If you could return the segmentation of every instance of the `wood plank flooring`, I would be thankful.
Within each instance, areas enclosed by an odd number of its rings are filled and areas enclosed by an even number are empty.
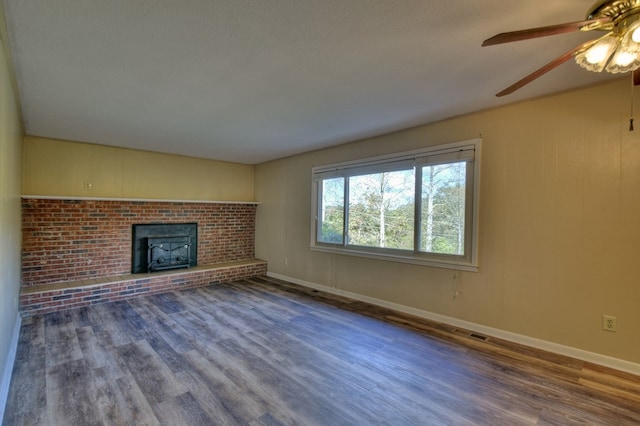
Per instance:
[[[494,339],[482,340],[465,331],[358,302],[302,288],[275,279],[261,278],[99,305],[29,318],[23,322],[4,425],[240,425],[563,425],[572,424],[623,425],[640,424],[640,377]]]

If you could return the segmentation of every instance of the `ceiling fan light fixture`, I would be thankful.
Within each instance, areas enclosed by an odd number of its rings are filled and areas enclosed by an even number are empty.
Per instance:
[[[618,37],[614,36],[613,33],[610,33],[603,37],[590,47],[584,51],[576,55],[575,59],[578,64],[589,71],[598,72],[602,72],[620,43]]]
[[[632,71],[640,67],[640,63],[637,52],[630,51],[623,49],[618,49],[611,60],[606,67],[606,71],[612,73],[624,73]]]
[[[615,23],[613,31],[607,34],[584,51],[576,55],[575,59],[578,64],[589,71],[600,72],[605,71],[611,73],[626,73],[640,68],[640,14],[636,12]]]
[[[628,18],[621,27],[620,33],[621,31],[622,44],[628,49],[640,51],[640,15],[636,14]]]
[[[618,50],[611,63],[622,67],[626,67],[632,64],[637,58],[637,54],[624,50]]]

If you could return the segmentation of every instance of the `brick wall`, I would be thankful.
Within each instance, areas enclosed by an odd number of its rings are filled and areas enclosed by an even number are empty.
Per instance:
[[[131,244],[133,224],[198,222],[198,264],[203,265],[251,259],[255,256],[254,244],[256,204],[117,201],[82,200],[23,199],[22,210],[23,216],[22,287],[131,274]]]

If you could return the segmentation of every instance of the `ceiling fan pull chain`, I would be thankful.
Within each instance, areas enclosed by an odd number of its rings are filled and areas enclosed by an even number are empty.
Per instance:
[[[629,74],[631,74],[631,105],[630,122],[629,131],[634,131],[634,93],[635,79],[634,75],[635,71],[633,71]]]

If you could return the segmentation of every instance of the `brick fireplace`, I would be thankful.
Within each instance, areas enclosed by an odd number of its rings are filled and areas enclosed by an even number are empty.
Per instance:
[[[111,200],[84,200],[24,198],[22,203],[23,229],[21,309],[25,315],[125,298],[140,293],[150,293],[203,285],[222,280],[240,279],[266,274],[266,263],[255,259],[254,245],[256,204],[233,203],[179,202]],[[131,274],[132,234],[133,224],[175,223],[197,223],[198,240],[197,251],[198,267],[151,274]]]

